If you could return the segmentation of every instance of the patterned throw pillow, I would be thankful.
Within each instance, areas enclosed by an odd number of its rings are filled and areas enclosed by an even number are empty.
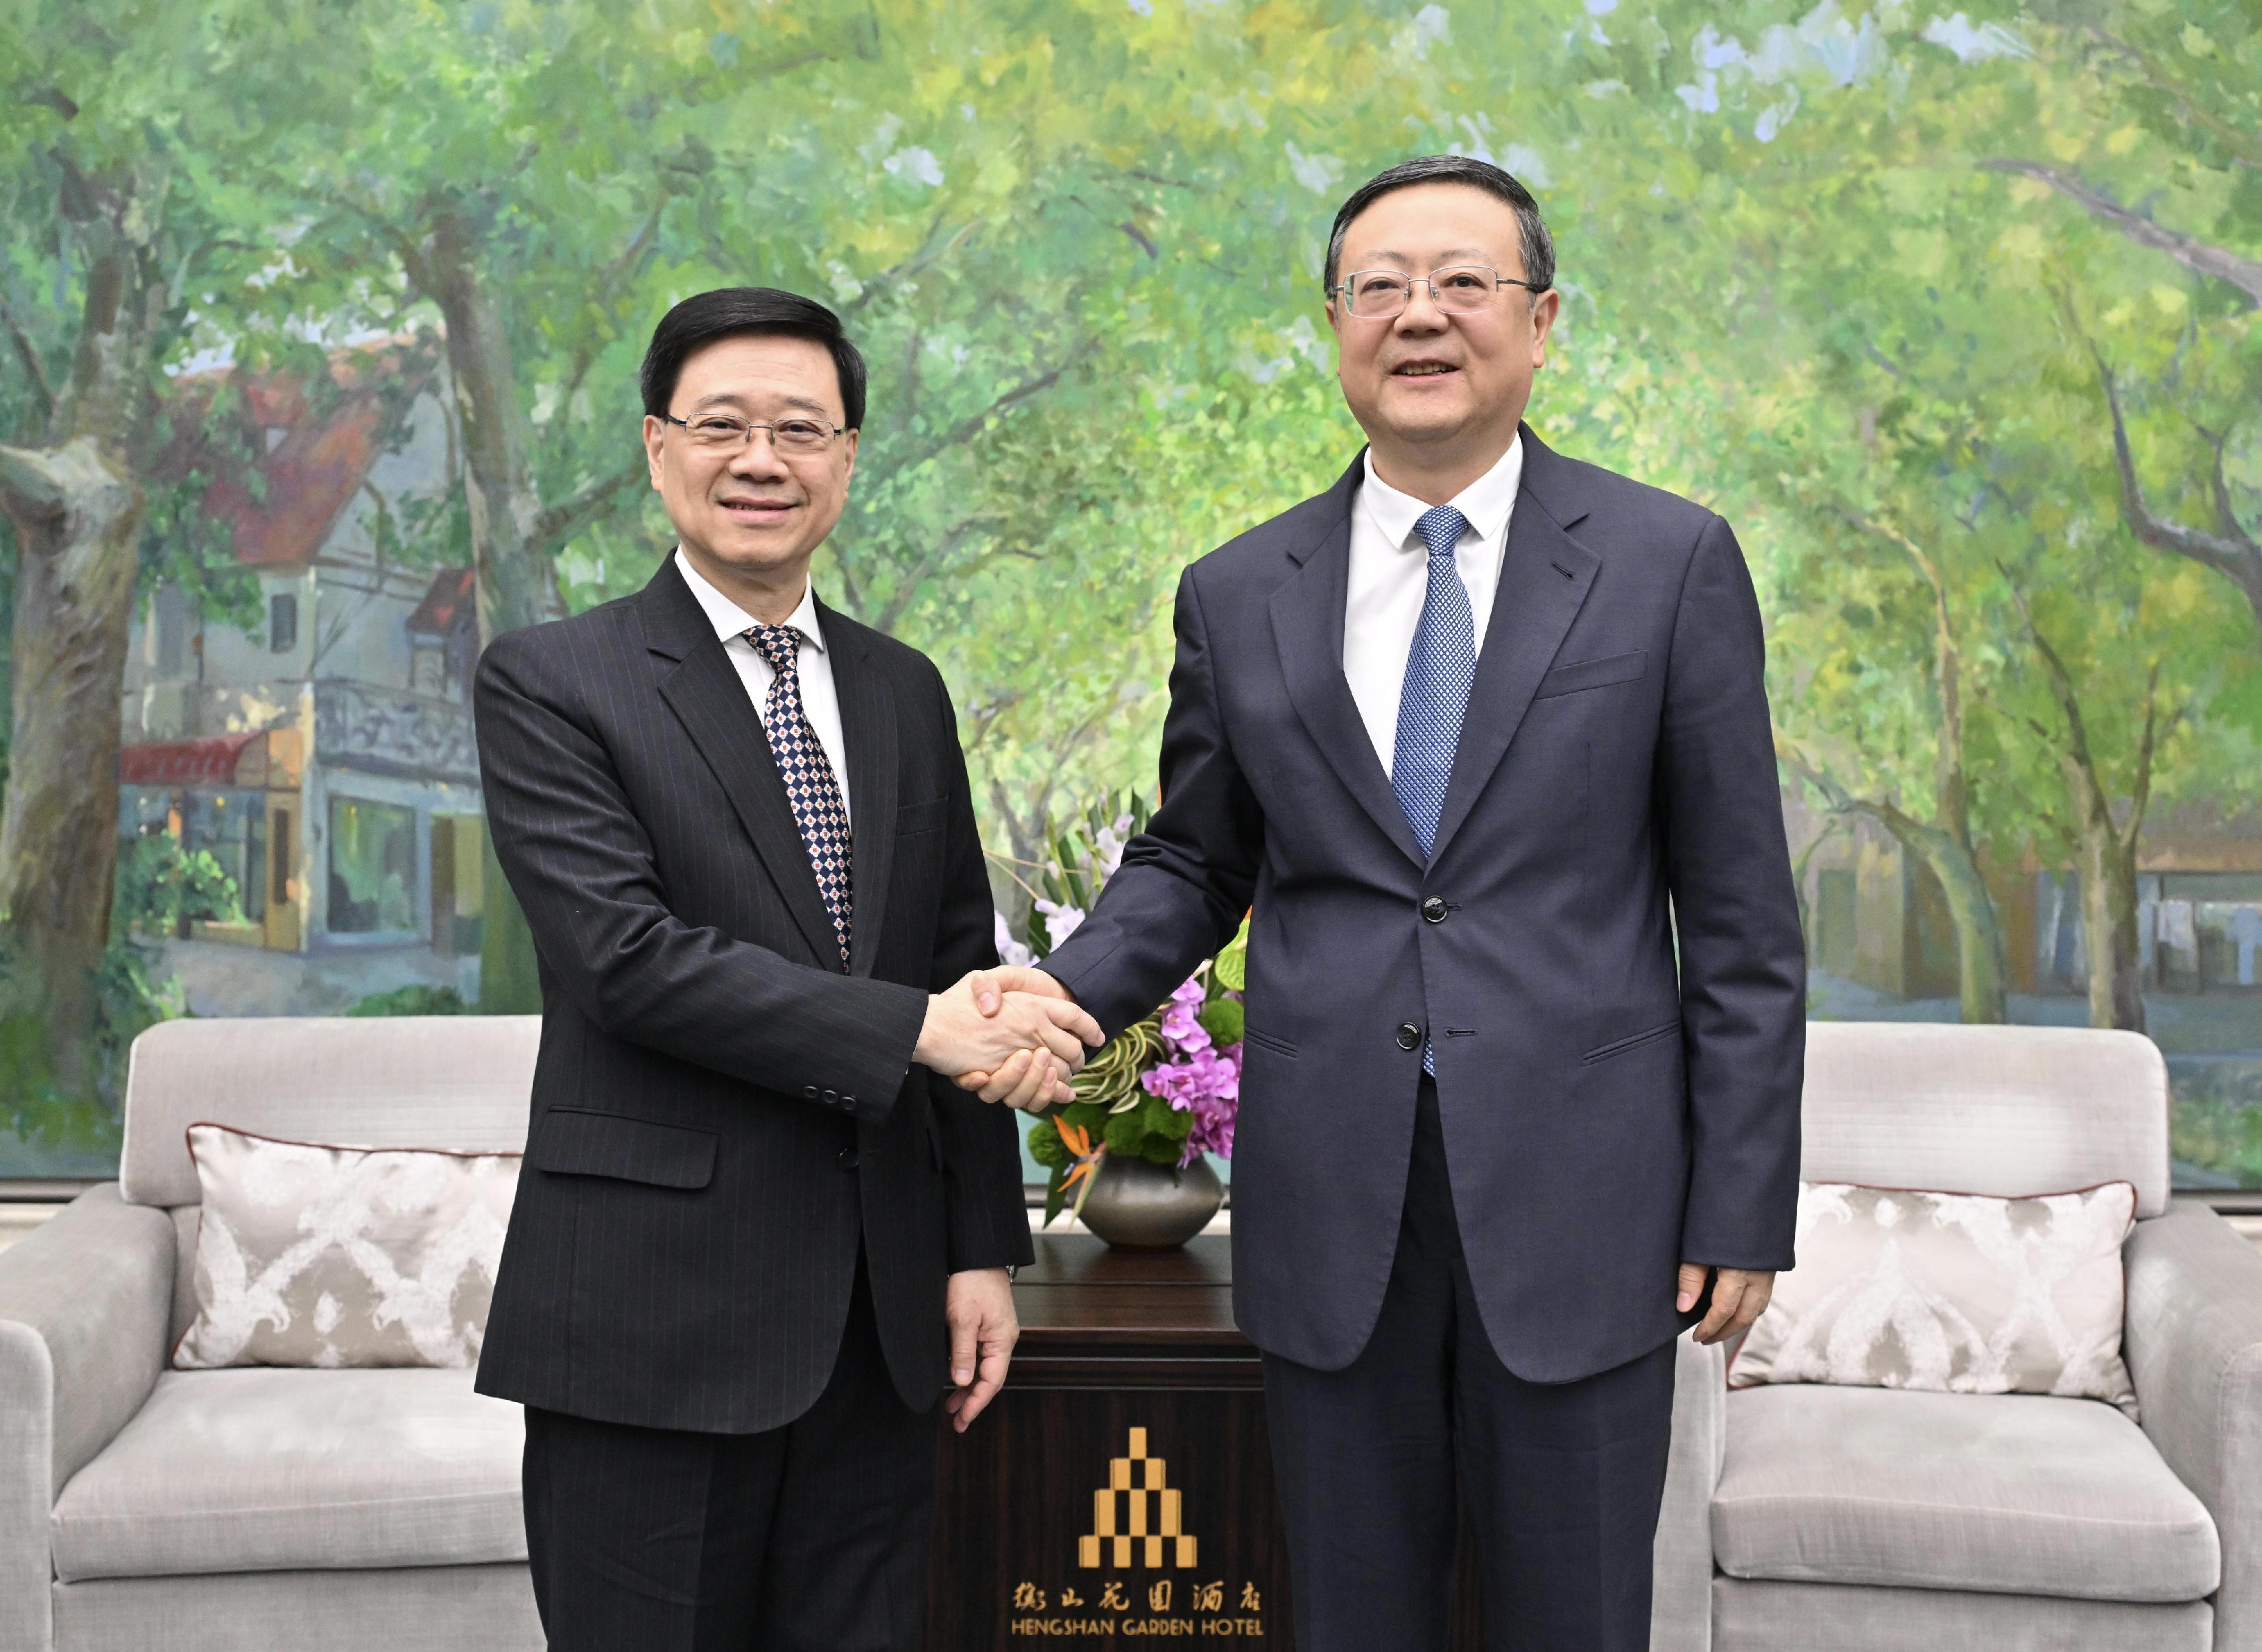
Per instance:
[[[2116,1181],[2084,1191],[2023,1198],[1874,1188],[1839,1184],[1802,1184],[1797,1225],[1797,1267],[1780,1276],[1771,1304],[1747,1337],[1730,1369],[1730,1387],[1802,1381],[1977,1394],[2022,1393],[2100,1398],[2135,1414],[2135,1391],[2121,1353],[2124,1297],[2122,1246],[2133,1225],[2135,1188]]]
[[[203,1122],[186,1132],[203,1196],[194,1276],[198,1314],[176,1349],[173,1364],[182,1370],[253,1365],[328,1367],[412,1366],[466,1367],[477,1362],[521,1155],[350,1148],[278,1141]]]

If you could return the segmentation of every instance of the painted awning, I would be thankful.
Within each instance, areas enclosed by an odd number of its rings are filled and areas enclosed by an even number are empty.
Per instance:
[[[122,784],[148,785],[234,785],[239,761],[246,747],[263,737],[256,732],[213,737],[128,744],[121,749],[119,778]]]

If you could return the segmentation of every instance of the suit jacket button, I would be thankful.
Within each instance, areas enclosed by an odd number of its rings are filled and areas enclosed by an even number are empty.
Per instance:
[[[839,1093],[830,1088],[825,1088],[821,1094],[821,1099],[824,1104],[829,1106],[838,1106],[839,1101]]]
[[[819,1099],[820,1093],[818,1087],[812,1085],[805,1086],[803,1093],[806,1100],[816,1100]]]
[[[1418,1048],[1422,1041],[1421,1028],[1410,1021],[1401,1024],[1396,1029],[1395,1041],[1401,1049],[1409,1052]]]
[[[840,1099],[840,1105],[844,1111],[853,1111],[856,1104],[856,1099],[852,1095],[843,1094]]]
[[[838,1158],[838,1162],[840,1168],[845,1171],[853,1171],[858,1168],[860,1160],[857,1150],[853,1147],[842,1150]]]
[[[1441,897],[1433,895],[1423,901],[1420,909],[1423,917],[1432,925],[1444,922],[1448,913],[1447,905]]]

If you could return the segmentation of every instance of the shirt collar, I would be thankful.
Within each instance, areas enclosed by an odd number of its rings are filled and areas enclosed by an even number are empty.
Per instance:
[[[1504,455],[1484,474],[1449,502],[1460,512],[1480,540],[1497,541],[1509,519],[1520,484],[1524,456],[1520,430]],[[1361,503],[1388,544],[1402,549],[1412,540],[1416,522],[1430,507],[1423,501],[1391,487],[1376,475],[1370,448],[1365,458]]]
[[[751,626],[758,623],[700,574],[679,545],[674,553],[675,563],[692,593],[723,642],[743,636]],[[814,602],[812,584],[805,580],[801,602],[785,622],[822,653],[825,646]]]

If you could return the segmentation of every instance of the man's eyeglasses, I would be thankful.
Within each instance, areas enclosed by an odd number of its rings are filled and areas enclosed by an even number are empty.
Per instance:
[[[1413,277],[1402,271],[1382,270],[1352,272],[1330,292],[1342,296],[1347,314],[1357,319],[1394,319],[1408,307],[1416,285],[1428,285],[1433,304],[1442,312],[1456,314],[1473,313],[1488,307],[1502,286],[1520,286],[1535,294],[1547,289],[1521,279],[1503,277],[1488,266],[1458,266],[1434,271],[1428,277]]]
[[[846,429],[818,420],[794,418],[768,422],[753,422],[724,414],[702,415],[688,421],[664,414],[659,418],[685,430],[689,444],[700,451],[715,454],[735,454],[746,450],[755,430],[767,430],[772,446],[780,453],[809,455],[825,452]]]

